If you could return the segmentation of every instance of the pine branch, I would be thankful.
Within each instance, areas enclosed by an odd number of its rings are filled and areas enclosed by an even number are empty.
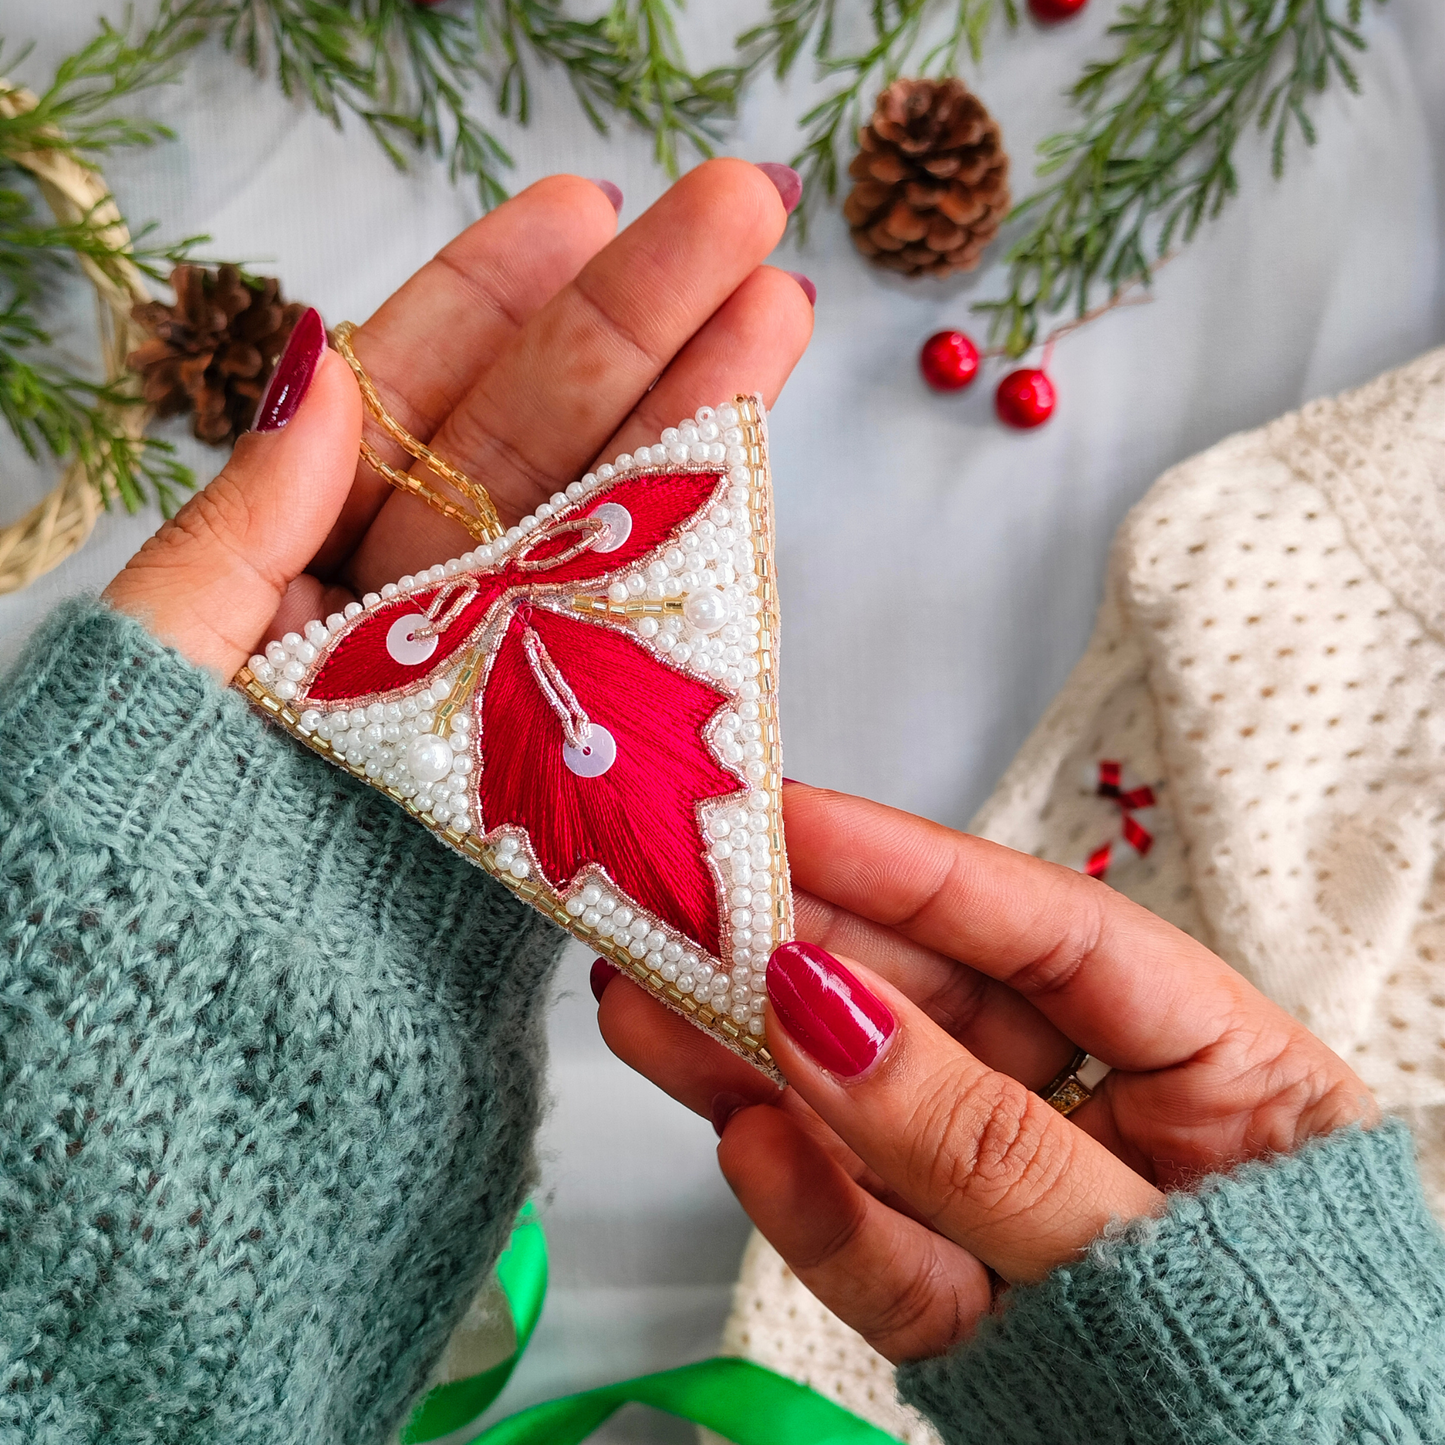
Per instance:
[[[1358,29],[1363,0],[1143,0],[1125,7],[1110,32],[1120,42],[1113,58],[1089,65],[1071,93],[1084,118],[1078,129],[1043,142],[1040,176],[1055,178],[1016,208],[1013,218],[1028,220],[1031,228],[1010,250],[1010,294],[977,308],[992,315],[991,332],[1015,356],[1035,343],[1041,314],[1072,306],[1082,315],[1100,286],[1114,296],[1133,281],[1148,282],[1161,257],[1221,211],[1237,191],[1236,146],[1249,130],[1269,135],[1273,172],[1280,175],[1292,133],[1313,145],[1316,135],[1307,107],[1335,78],[1355,91],[1359,85],[1348,53],[1365,49]]]
[[[793,220],[803,235],[812,212],[822,199],[837,195],[844,147],[851,147],[876,94],[912,66],[920,75],[955,75],[965,50],[977,61],[996,8],[1001,9],[1009,25],[1018,24],[1017,0],[873,0],[869,7],[871,42],[857,52],[841,53],[835,48],[838,0],[771,0],[769,20],[737,37],[741,66],[747,76],[768,68],[782,81],[808,50],[820,75],[840,82],[825,99],[801,117],[806,143],[790,162],[803,178],[803,196]],[[948,19],[943,36],[925,51],[922,47],[934,20]]]
[[[608,132],[610,114],[625,117],[653,135],[656,158],[670,176],[678,173],[680,143],[703,155],[711,155],[723,122],[734,115],[744,74],[736,65],[695,73],[688,67],[673,21],[681,0],[615,0],[604,14],[588,21],[566,16],[559,0],[474,0],[497,35],[503,62],[494,83],[501,112],[526,123],[530,114],[528,59],[561,66],[587,119],[600,134]]]
[[[79,461],[107,504],[116,499],[133,511],[150,495],[173,511],[179,490],[194,485],[192,474],[175,460],[171,444],[151,438],[133,439],[122,424],[138,403],[124,382],[99,382],[74,374],[44,357],[54,340],[40,318],[49,288],[75,275],[77,256],[118,278],[124,263],[157,277],[195,242],[162,247],[120,242],[113,210],[98,216],[99,206],[71,221],[55,221],[42,211],[35,182],[19,159],[56,151],[82,166],[93,167],[93,158],[118,147],[151,144],[170,134],[162,125],[117,115],[110,107],[140,90],[177,79],[183,56],[203,33],[198,27],[210,0],[164,0],[151,26],[137,33],[130,16],[118,28],[103,20],[93,40],[62,62],[33,107],[0,114],[0,415],[29,456]]]

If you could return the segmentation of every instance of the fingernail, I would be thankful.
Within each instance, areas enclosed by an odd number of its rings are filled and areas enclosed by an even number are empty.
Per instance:
[[[770,957],[766,977],[768,995],[777,1016],[793,1039],[822,1067],[843,1078],[852,1078],[867,1069],[877,1058],[896,1026],[889,1009],[831,955],[811,943],[796,941],[780,945]]]
[[[801,177],[793,168],[781,163],[764,162],[756,164],[774,185],[778,191],[786,212],[790,214],[798,205],[802,191]]]
[[[734,1114],[743,1108],[749,1106],[749,1101],[742,1096],[731,1092],[719,1092],[711,1101],[710,1114],[712,1125],[717,1136],[721,1138],[728,1122]]]
[[[787,274],[793,278],[803,291],[810,304],[815,306],[817,293],[815,284],[804,274],[790,270]]]
[[[785,783],[789,783],[799,785],[798,781],[785,776],[781,779]]]
[[[600,189],[611,203],[615,211],[620,213],[623,203],[623,194],[620,188],[614,183],[606,179],[592,178],[592,183]]]
[[[309,387],[326,344],[325,327],[316,308],[308,308],[297,321],[270,378],[257,408],[252,428],[256,432],[272,432],[284,428],[298,409]]]
[[[620,971],[608,961],[599,957],[592,964],[589,976],[589,985],[596,1001],[600,1004],[608,984],[619,975]]]

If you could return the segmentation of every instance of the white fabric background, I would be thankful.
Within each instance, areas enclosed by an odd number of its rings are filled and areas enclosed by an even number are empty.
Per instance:
[[[1163,468],[1227,434],[1365,378],[1445,339],[1445,13],[1434,0],[1395,0],[1368,14],[1359,99],[1335,89],[1316,109],[1321,143],[1313,152],[1294,145],[1284,181],[1271,182],[1263,146],[1244,146],[1241,198],[1160,276],[1155,304],[1114,313],[1060,343],[1052,370],[1062,398],[1055,418],[1034,435],[1008,433],[992,419],[990,376],[957,398],[930,395],[915,376],[916,347],[936,327],[970,322],[968,304],[1001,289],[1000,247],[973,279],[919,286],[865,268],[833,211],[820,216],[807,251],[779,258],[818,283],[816,337],[773,417],[785,626],[784,703],[789,773],[962,824],[984,797],[1084,646],[1099,593],[1107,543],[1123,513]],[[614,1062],[597,1039],[581,950],[572,949],[552,1019],[554,1107],[543,1140],[554,1287],[534,1345],[505,1398],[507,1408],[712,1352],[747,1227],[713,1165],[711,1131]],[[161,219],[166,237],[208,231],[213,255],[250,259],[334,321],[361,318],[478,211],[431,162],[399,176],[357,126],[340,134],[211,48],[195,56],[184,82],[145,101],[179,136],[148,155],[121,155],[106,170],[129,217]],[[1073,24],[995,33],[974,82],[1002,124],[1023,193],[1035,142],[1069,121],[1062,92],[1088,57],[1102,53],[1114,4],[1097,0]],[[558,169],[613,178],[626,193],[625,223],[664,187],[646,137],[622,130],[603,140],[583,124],[561,80],[541,75],[533,127],[503,130],[517,160],[516,185]],[[106,516],[84,552],[19,596],[0,599],[0,658],[10,659],[29,629],[61,597],[103,585],[158,519]],[[33,85],[115,5],[6,0],[0,24],[8,58],[37,42],[15,74]],[[787,158],[812,84],[804,72],[783,91],[766,81],[755,88],[727,149],[755,160]],[[764,0],[722,6],[695,0],[681,30],[695,62],[720,62],[733,29],[762,16]],[[0,509],[15,516],[51,484],[0,442]],[[625,1412],[600,1439],[655,1442],[690,1439],[682,1423]],[[85,354],[86,294],[76,282],[66,343]],[[209,475],[220,456],[187,442],[187,457]]]

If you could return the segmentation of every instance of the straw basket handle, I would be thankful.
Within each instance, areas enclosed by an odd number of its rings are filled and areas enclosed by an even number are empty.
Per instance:
[[[0,529],[0,594],[18,591],[77,551],[94,527],[102,503],[97,488],[79,460],[69,463],[53,491],[22,517]],[[129,246],[130,235],[102,177],[59,149],[16,154],[9,158],[36,177],[41,191],[56,219],[63,224],[89,219],[117,250]],[[140,270],[122,256],[102,267],[90,257],[79,256],[79,263],[96,292],[102,363],[107,380],[116,381],[128,376],[125,359],[139,339],[130,317],[131,307],[151,299]],[[26,89],[12,88],[0,77],[0,116],[11,118],[35,108],[37,97]],[[128,436],[139,439],[149,418],[149,410],[138,403],[125,409],[117,421]]]

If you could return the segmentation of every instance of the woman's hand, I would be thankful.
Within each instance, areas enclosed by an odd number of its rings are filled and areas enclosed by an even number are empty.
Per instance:
[[[786,169],[723,159],[698,166],[618,236],[614,206],[599,184],[566,175],[542,180],[468,229],[406,283],[354,336],[355,349],[394,417],[443,457],[483,483],[508,526],[599,461],[648,441],[694,409],[739,392],[760,391],[770,404],[807,344],[813,321],[808,296],[790,274],[760,265],[782,235],[796,180]],[[355,382],[340,356],[288,355],[301,398],[292,415],[263,398],[283,427],[244,435],[224,470],[151,539],[110,585],[105,596],[192,660],[228,680],[261,644],[416,569],[458,554],[473,544],[462,527],[391,487],[356,457],[364,420]],[[368,421],[367,437],[385,461],[405,470],[411,458]]]
[[[799,1277],[827,1305],[894,1362],[942,1354],[990,1310],[995,1281],[1033,1282],[1076,1255],[1110,1223],[1159,1211],[1165,1190],[1348,1125],[1377,1122],[1375,1102],[1347,1064],[1199,943],[1093,879],[870,802],[790,783],[784,795],[799,937],[814,944],[780,948],[769,966],[768,1042],[791,1086],[780,1096],[751,1069],[632,986],[611,983],[601,996],[600,1025],[613,1051],[720,1127],[719,1163],[743,1206]],[[1114,1067],[1091,1098],[1066,1119],[1036,1095],[1069,1062],[1076,1044]]]

